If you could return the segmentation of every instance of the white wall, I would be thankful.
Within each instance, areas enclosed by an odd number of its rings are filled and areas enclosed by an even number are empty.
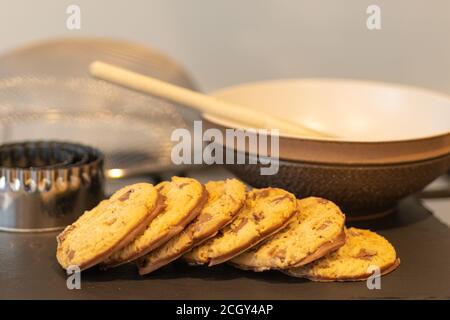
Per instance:
[[[174,57],[188,68],[203,89],[208,90],[240,82],[281,77],[349,77],[400,82],[419,85],[450,92],[450,0],[420,0],[289,0],[129,0],[125,1],[89,0],[0,0],[0,52],[39,39],[57,36],[95,35],[117,37],[141,42],[160,49]],[[78,31],[68,31],[65,26],[65,9],[70,4],[79,4],[82,10],[82,29]],[[366,27],[366,9],[369,4],[379,4],[382,10],[382,31],[369,31]]]

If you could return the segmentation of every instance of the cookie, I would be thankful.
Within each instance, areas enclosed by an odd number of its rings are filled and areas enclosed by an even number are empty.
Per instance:
[[[101,265],[103,269],[117,266],[136,259],[146,254],[160,246],[182,231],[186,225],[194,219],[200,212],[207,199],[207,194],[203,185],[196,180],[191,178],[173,177],[170,182],[162,182],[155,187],[164,198],[165,208],[147,227],[145,231],[124,248],[111,256]]]
[[[247,270],[260,271],[272,269],[285,269],[304,265],[320,258],[328,253],[337,249],[345,243],[345,234],[344,229],[345,217],[339,208],[333,202],[320,198],[311,197],[297,201],[297,206],[298,212],[291,220],[287,227],[267,240],[263,243],[245,252],[231,260],[230,263],[239,268]]]
[[[209,240],[205,243],[195,248],[184,256],[185,260],[192,264],[208,264],[212,266],[229,260],[257,244],[281,229],[285,227],[297,210],[296,197],[290,193],[281,189],[273,188],[266,188],[264,189],[255,189],[248,194],[247,199],[243,207],[231,224],[222,229],[216,237]]]
[[[216,235],[218,231],[231,221],[244,204],[246,197],[246,186],[241,182],[235,179],[229,179],[225,181],[213,181],[209,182],[205,185],[208,195],[208,199],[201,212],[194,221],[189,224],[186,229],[162,246],[152,251],[146,256],[141,258],[138,263],[139,271],[141,275],[149,273],[167,264],[181,256],[195,246],[208,239]]]
[[[372,273],[371,269],[374,265],[379,268],[381,275],[386,274],[396,269],[400,265],[400,260],[397,256],[395,249],[386,239],[372,231],[353,228],[351,228],[346,231],[346,243],[337,250],[329,254],[322,258],[302,267],[289,269],[285,271],[288,275],[307,278],[314,281],[357,281],[366,280]]]
[[[102,201],[93,209],[84,213],[77,221],[67,227],[56,237],[58,242],[56,256],[59,263],[65,270],[70,266],[77,266],[83,270],[99,263],[124,247],[143,231],[150,222],[163,208],[163,202],[156,189],[153,185],[146,183],[139,183],[122,188],[112,195],[110,199]]]

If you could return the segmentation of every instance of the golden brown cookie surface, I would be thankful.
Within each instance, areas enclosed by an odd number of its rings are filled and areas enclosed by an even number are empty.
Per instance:
[[[129,244],[124,248],[111,256],[102,264],[103,269],[119,265],[136,259],[144,255],[162,245],[173,237],[181,232],[187,224],[193,220],[200,212],[207,198],[207,195],[204,186],[194,179],[190,178],[177,177],[173,177],[170,182],[166,181],[159,184],[155,187],[164,198],[165,209],[153,219],[142,234],[137,237]]]
[[[211,266],[228,260],[242,252],[250,248],[287,225],[289,220],[295,213],[297,206],[295,196],[288,192],[281,189],[273,188],[266,188],[264,189],[255,189],[248,193],[246,201],[243,207],[231,224],[222,229],[217,236],[209,240],[205,243],[195,248],[184,256],[185,260],[192,264],[204,264],[208,263]]]
[[[191,249],[192,247],[213,236],[223,227],[231,221],[244,204],[246,196],[246,188],[243,183],[235,179],[228,179],[225,181],[214,181],[208,182],[205,186],[208,193],[208,200],[197,218],[193,221],[179,234],[162,246],[156,249],[140,259],[138,264],[140,274],[147,274],[172,261]]]
[[[66,269],[70,266],[77,266],[82,270],[90,267],[100,262],[129,243],[138,234],[143,231],[146,226],[162,209],[162,201],[155,187],[147,183],[139,183],[122,188],[112,195],[110,199],[102,201],[93,209],[84,213],[81,217],[57,236],[58,243],[56,257],[61,266]]]
[[[339,208],[332,202],[321,198],[311,197],[300,200],[297,200],[297,205],[298,211],[286,228],[271,237],[261,244],[245,252],[231,260],[232,264],[240,268],[257,271],[262,271],[272,269],[284,269],[302,265],[318,259],[331,251],[335,250],[345,243],[345,238],[344,229],[345,217]]]
[[[386,274],[396,269],[400,262],[393,246],[383,237],[371,231],[353,228],[346,229],[346,243],[337,250],[320,259],[301,267],[286,270],[286,273],[292,276],[303,277],[316,281],[355,281],[367,279],[371,274],[374,267],[379,269],[381,274]]]

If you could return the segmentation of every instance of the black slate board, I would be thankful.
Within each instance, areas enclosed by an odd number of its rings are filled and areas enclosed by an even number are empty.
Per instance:
[[[190,267],[181,262],[176,262],[145,277],[140,277],[132,264],[104,272],[94,269],[82,272],[82,290],[68,290],[66,286],[66,276],[55,260],[56,233],[34,234],[24,234],[0,232],[0,299],[7,299],[202,299],[365,299],[369,298],[404,299],[430,298],[435,299],[450,298],[450,229],[438,220],[414,198],[408,198],[400,204],[396,213],[381,219],[347,224],[376,230],[391,241],[397,250],[402,262],[398,270],[382,278],[381,283],[381,290],[369,290],[364,282],[340,283],[316,283],[301,279],[291,278],[279,272],[256,273],[241,271],[227,265],[210,268],[204,267]]]

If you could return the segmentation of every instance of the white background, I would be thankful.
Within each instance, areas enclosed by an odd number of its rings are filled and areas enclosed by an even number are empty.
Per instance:
[[[450,92],[450,1],[446,0],[370,0],[146,0],[94,0],[67,1],[63,0],[0,0],[0,53],[11,48],[44,38],[60,36],[84,36],[89,35],[113,37],[137,41],[159,49],[173,57],[187,67],[202,89],[209,90],[236,83],[262,79],[294,77],[346,77],[399,82],[424,86],[438,90]],[[69,4],[78,4],[82,11],[82,29],[78,31],[68,31],[65,24],[66,8]],[[382,11],[382,31],[369,31],[366,27],[366,9],[369,4],[378,4]]]

